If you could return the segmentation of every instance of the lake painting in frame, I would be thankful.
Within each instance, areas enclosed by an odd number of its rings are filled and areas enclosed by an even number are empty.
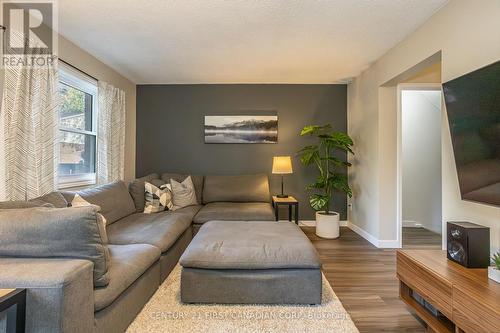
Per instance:
[[[236,116],[205,116],[204,132],[205,138],[205,143],[277,143],[278,137],[278,115],[268,115],[264,116],[256,115],[238,115]]]

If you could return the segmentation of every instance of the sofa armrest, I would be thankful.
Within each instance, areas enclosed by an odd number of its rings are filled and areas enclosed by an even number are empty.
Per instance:
[[[24,258],[0,258],[0,288],[27,288],[27,304],[26,332],[92,332],[94,327],[93,265],[91,261],[75,259],[46,259]]]

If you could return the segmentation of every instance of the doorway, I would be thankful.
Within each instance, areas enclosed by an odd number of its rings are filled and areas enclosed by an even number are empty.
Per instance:
[[[441,249],[442,243],[442,210],[441,151],[442,98],[440,85],[426,84],[399,84],[398,91],[400,102],[400,118],[399,130],[400,145],[399,154],[400,222],[403,248],[432,248]]]

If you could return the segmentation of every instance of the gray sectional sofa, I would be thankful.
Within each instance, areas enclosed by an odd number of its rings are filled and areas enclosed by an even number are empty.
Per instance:
[[[153,174],[135,180],[127,186],[121,181],[76,192],[56,192],[29,202],[0,202],[0,288],[27,287],[27,332],[123,332],[128,326],[174,267],[196,231],[204,223],[211,220],[253,220],[270,221],[274,220],[267,175],[223,176],[192,176],[199,205],[186,207],[178,210],[149,214],[142,213],[145,201],[144,181],[159,185],[172,179],[183,181],[188,175],[166,173],[161,175]],[[71,239],[78,236],[82,244],[72,256],[48,255],[22,252],[23,244],[15,241],[22,235],[33,235],[33,229],[39,228],[34,215],[50,225],[53,214],[57,214],[57,208],[67,207],[76,193],[90,203],[98,206],[107,223],[104,234],[99,228],[97,208],[76,211],[88,217],[97,216],[92,228],[87,228],[76,234],[72,233],[71,225],[62,221],[54,226],[51,236],[58,249],[71,247],[74,243]],[[102,273],[108,283],[96,284],[96,267],[106,267]],[[16,236],[8,238],[3,242],[1,238],[8,234]],[[17,223],[17,218],[25,223]],[[40,240],[40,244],[47,244]]]

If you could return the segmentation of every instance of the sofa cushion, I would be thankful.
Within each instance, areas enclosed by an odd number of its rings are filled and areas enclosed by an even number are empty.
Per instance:
[[[200,206],[190,206],[174,211],[168,211],[152,214],[137,213],[129,216],[107,227],[107,232],[110,244],[149,244],[158,247],[162,253],[167,251],[191,224],[193,218],[200,208]]]
[[[159,174],[153,173],[146,176],[136,179],[129,183],[129,186],[128,186],[130,194],[134,202],[135,207],[137,212],[143,212],[145,205],[145,182],[149,182],[156,186],[158,186],[151,181],[155,180],[159,180]]]
[[[44,203],[48,203],[52,205],[56,208],[63,208],[68,207],[68,203],[63,195],[59,192],[52,192],[34,199],[30,200],[30,202],[34,202],[42,204]]]
[[[259,222],[237,223],[230,221],[212,221],[207,223],[201,228],[180,259],[180,264],[184,267],[206,269],[317,269],[321,267],[319,256],[310,241],[298,226],[292,223],[274,222]]]
[[[101,207],[101,212],[106,219],[108,225],[113,223],[118,220],[135,212],[136,210],[133,200],[124,182],[122,181],[118,181],[111,183],[75,192],[62,192],[65,198],[69,202],[71,202],[76,192],[85,200],[93,204]]]
[[[40,207],[44,207],[55,208],[52,204],[41,201],[35,200],[37,201],[6,201],[0,202],[0,210],[5,209],[20,209],[29,208]]]
[[[192,182],[193,182],[195,188],[197,201],[199,205],[200,204],[202,203],[203,181],[204,177],[199,175],[191,175]],[[189,176],[191,176],[188,174],[168,173],[164,173],[161,175],[161,179],[166,183],[170,183],[170,180],[173,179],[177,181],[178,182],[182,182]]]
[[[275,221],[274,212],[271,204],[258,202],[241,203],[229,202],[214,202],[206,205],[202,208],[194,218],[194,223],[201,224],[211,220],[226,220],[249,221]]]
[[[270,194],[268,176],[264,174],[259,174],[257,175],[221,176],[205,176],[203,191],[203,203],[218,202],[270,202]]]
[[[161,254],[158,248],[145,244],[133,244],[129,245],[109,245],[110,255],[110,266],[109,270],[110,282],[106,287],[94,289],[94,311],[99,311],[111,304],[116,299],[130,286],[150,267],[159,259]]]
[[[0,233],[1,237],[0,248],[0,256],[7,257],[65,258],[84,259],[94,262],[94,286],[105,286],[109,283],[108,268],[109,252],[107,247],[104,227],[98,216],[98,207],[94,206],[89,207],[67,208],[49,208],[41,207],[37,208],[0,210]]]

